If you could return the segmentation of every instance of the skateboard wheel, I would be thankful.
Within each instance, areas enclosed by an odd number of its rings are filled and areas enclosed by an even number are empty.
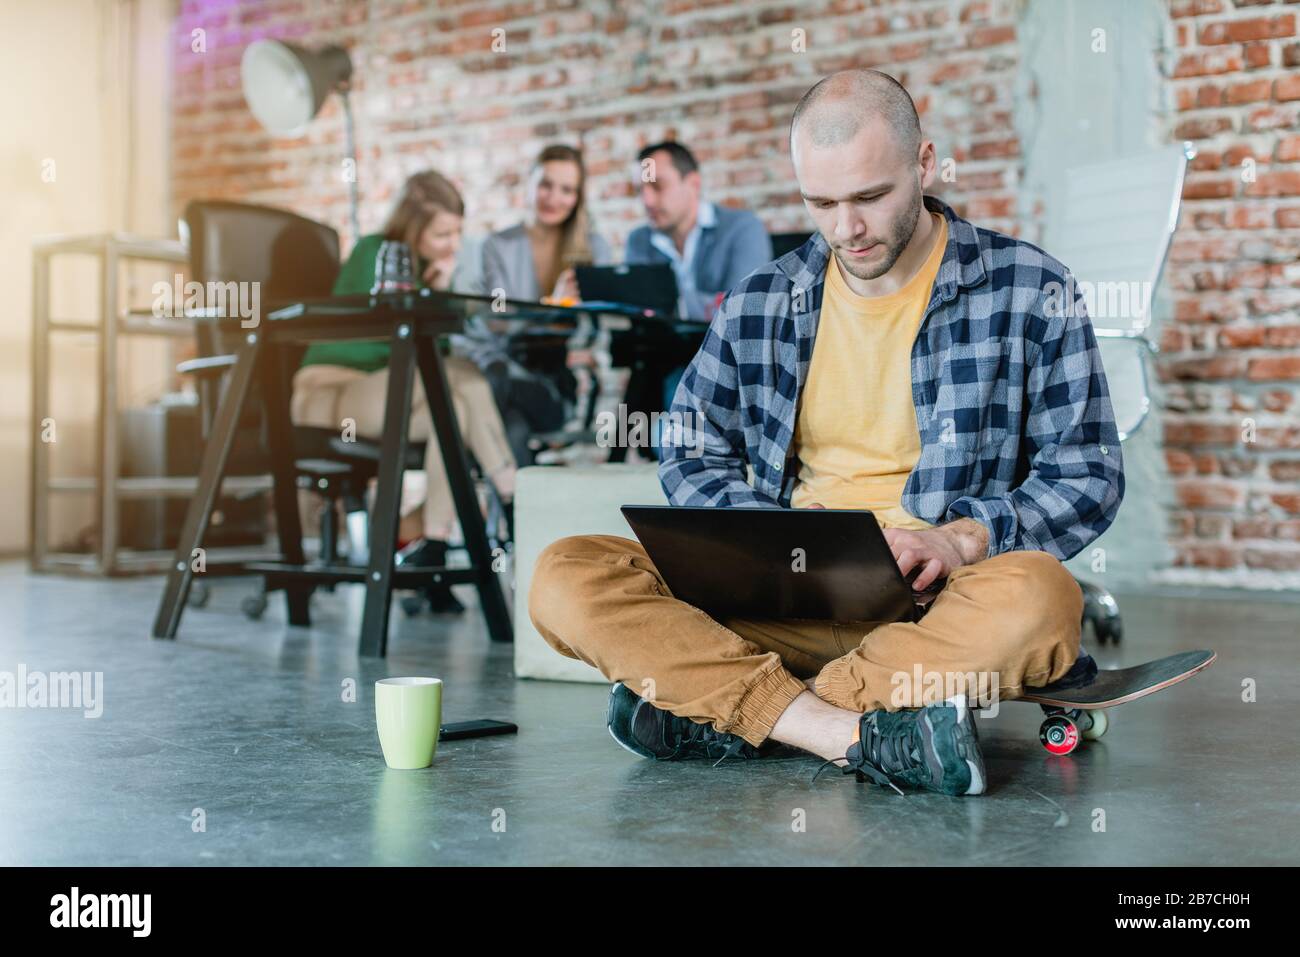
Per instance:
[[[1075,750],[1080,740],[1079,727],[1063,713],[1046,718],[1040,727],[1040,741],[1045,749],[1053,755],[1067,755]]]
[[[1106,709],[1098,709],[1088,712],[1092,721],[1085,725],[1082,735],[1085,740],[1097,740],[1105,734],[1108,728],[1108,718]]]

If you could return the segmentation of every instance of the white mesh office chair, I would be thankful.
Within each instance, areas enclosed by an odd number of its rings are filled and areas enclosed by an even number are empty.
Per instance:
[[[1053,217],[1045,236],[1044,247],[1069,267],[1086,295],[1091,291],[1088,307],[1112,398],[1120,440],[1124,441],[1141,427],[1150,409],[1146,361],[1159,350],[1148,334],[1152,323],[1151,306],[1178,222],[1186,164],[1196,153],[1191,143],[1183,142],[1129,157],[1074,168],[1066,171],[1059,215]],[[1085,596],[1084,621],[1092,621],[1098,642],[1119,641],[1123,633],[1115,598],[1101,585],[1078,579]]]

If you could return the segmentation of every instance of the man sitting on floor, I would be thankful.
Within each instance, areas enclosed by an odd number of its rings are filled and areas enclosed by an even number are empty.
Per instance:
[[[694,432],[665,450],[659,477],[675,505],[871,509],[904,575],[917,569],[913,590],[939,592],[916,622],[720,621],[674,598],[637,542],[610,536],[569,537],[549,545],[538,561],[530,595],[530,616],[544,639],[561,653],[585,661],[615,682],[606,722],[618,743],[645,757],[762,756],[771,740],[806,750],[883,785],[926,788],[949,794],[981,794],[986,775],[965,687],[942,698],[912,675],[981,676],[1000,700],[1075,675],[1090,659],[1079,660],[1082,592],[1063,564],[1112,524],[1124,493],[1121,448],[1093,330],[1067,267],[1028,243],[968,223],[924,191],[935,179],[936,157],[906,90],[883,72],[845,71],[822,80],[805,95],[793,115],[790,147],[801,194],[819,231],[803,247],[753,272],[729,293],[675,395],[673,409]]]

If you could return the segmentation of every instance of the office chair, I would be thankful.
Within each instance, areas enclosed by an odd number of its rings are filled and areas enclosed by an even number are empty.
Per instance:
[[[225,201],[195,201],[187,205],[180,224],[182,237],[189,249],[192,280],[202,283],[259,283],[259,308],[263,317],[281,304],[305,298],[328,296],[339,269],[338,234],[331,228],[283,210]],[[363,521],[348,524],[364,535],[365,493],[368,481],[377,474],[377,464],[337,454],[331,441],[339,437],[334,429],[295,426],[293,432],[299,486],[310,489],[323,499],[319,525],[320,561],[330,565],[338,560],[338,510],[340,503],[349,516],[360,514]],[[179,372],[193,376],[199,397],[203,432],[206,437],[213,421],[225,372],[234,364],[226,334],[214,316],[195,319],[198,358],[179,364]],[[250,618],[259,618],[267,606],[264,588],[242,600],[241,607]],[[288,382],[301,360],[305,345],[280,349]],[[260,403],[249,404],[255,425],[260,427]]]
[[[1088,283],[1095,294],[1089,311],[1110,390],[1121,443],[1137,432],[1146,419],[1150,408],[1146,363],[1159,349],[1150,334],[1152,320],[1151,303],[1159,283],[1179,217],[1186,165],[1196,152],[1191,143],[1183,142],[1129,157],[1074,168],[1066,172],[1060,215],[1051,222],[1044,238],[1045,248],[1067,265],[1080,284]],[[1083,623],[1091,622],[1099,644],[1122,639],[1122,623],[1117,604],[1107,588],[1078,578],[1085,597]]]
[[[284,210],[224,201],[195,201],[187,205],[180,227],[189,247],[192,278],[199,283],[259,282],[261,314],[266,315],[283,303],[330,295],[340,267],[338,236],[334,229]],[[338,517],[340,506],[347,517],[350,563],[367,561],[368,517],[365,494],[370,480],[377,477],[380,454],[378,443],[361,438],[345,443],[337,429],[294,425],[293,437],[298,484],[321,497],[318,560],[330,565],[340,560]],[[196,325],[199,358],[181,364],[178,370],[196,377],[205,436],[214,415],[222,376],[234,363],[215,319],[199,319]],[[490,546],[509,549],[511,532],[506,511],[489,482],[488,489]],[[302,360],[305,344],[279,349],[289,383]],[[240,604],[247,617],[258,619],[267,607],[264,586]],[[423,469],[425,443],[410,442],[404,468]],[[419,610],[419,602],[402,601],[408,614]]]

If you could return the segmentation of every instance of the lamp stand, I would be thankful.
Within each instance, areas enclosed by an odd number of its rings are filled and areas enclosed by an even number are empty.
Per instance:
[[[340,86],[339,91],[343,104],[347,155],[352,161],[351,175],[348,180],[350,204],[350,219],[354,244],[360,239],[358,186],[357,181],[359,174],[355,142],[354,122],[348,87],[344,84]]]

